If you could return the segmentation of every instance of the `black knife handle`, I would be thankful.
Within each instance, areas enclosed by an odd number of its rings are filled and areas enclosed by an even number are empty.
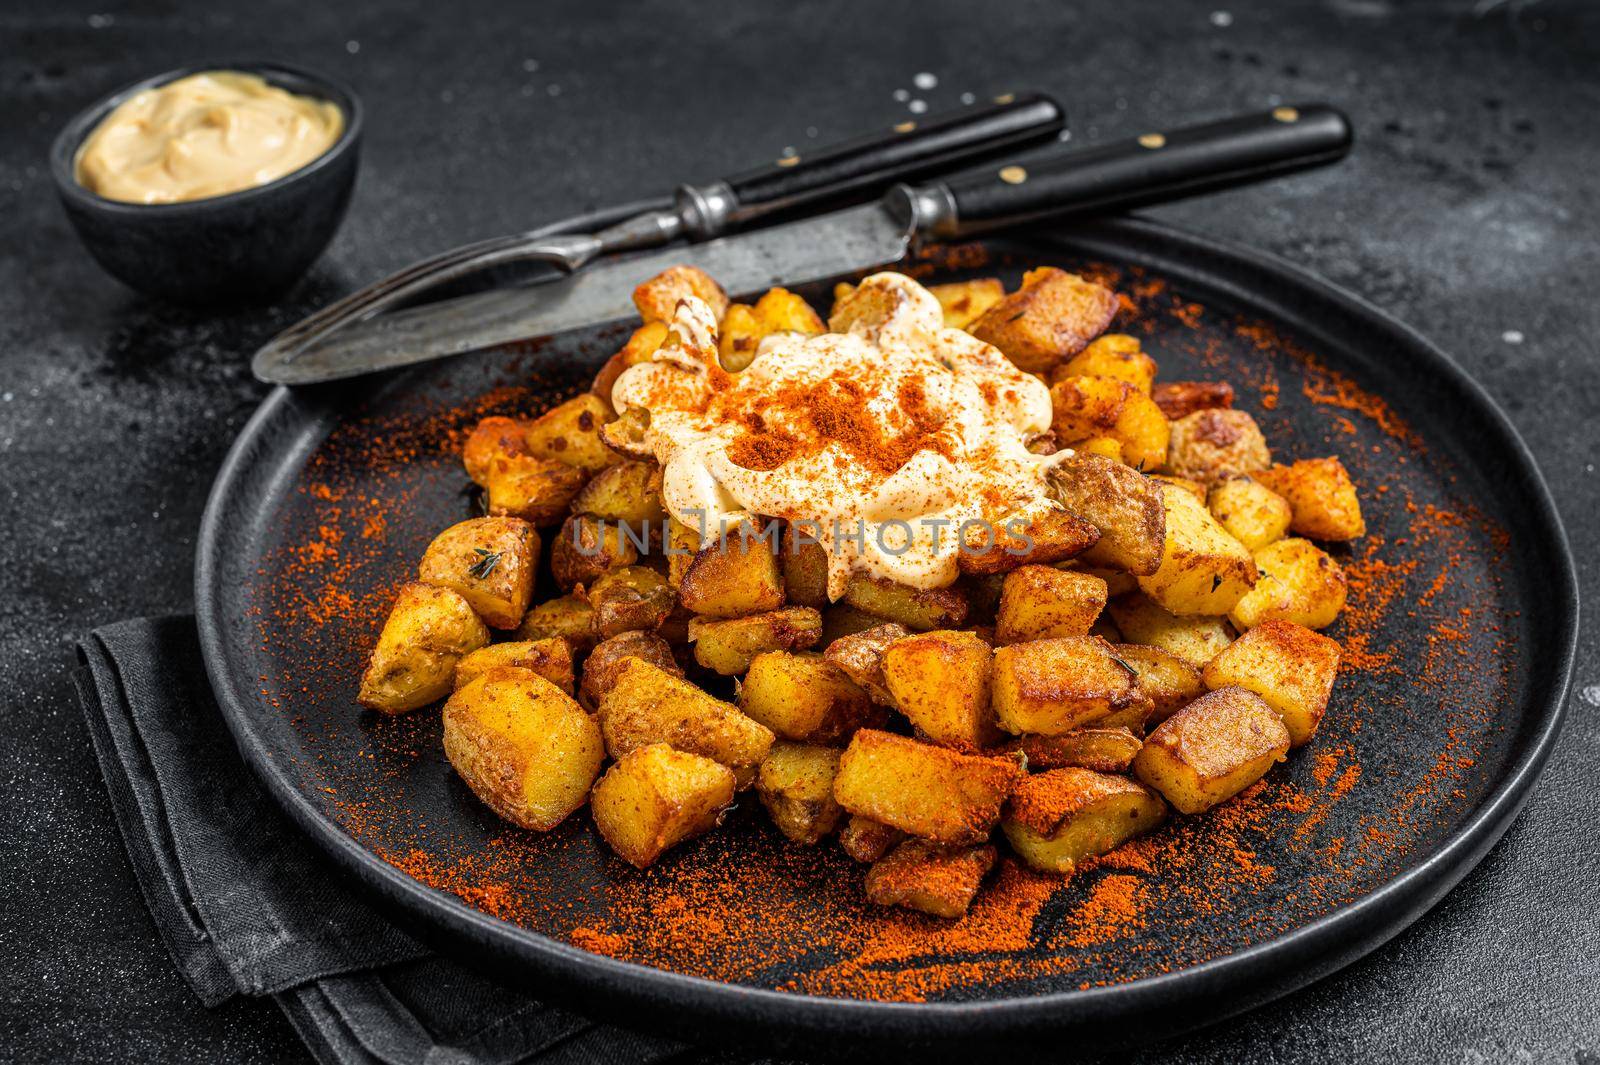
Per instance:
[[[704,218],[708,235],[774,215],[804,208],[809,212],[835,205],[872,199],[897,183],[944,171],[994,155],[1054,138],[1065,126],[1065,115],[1058,102],[1041,93],[1001,96],[993,102],[902,122],[887,133],[869,135],[838,145],[780,159],[775,163],[727,178],[721,184],[733,202],[714,206],[719,217]],[[705,194],[719,191],[715,185],[685,192]]]
[[[1346,116],[1330,106],[1280,106],[1269,111],[1163,132],[1155,132],[1098,147],[983,169],[936,185],[908,191],[913,199],[919,233],[937,237],[963,236],[1038,217],[1114,210],[1174,200],[1205,192],[1257,182],[1269,177],[1326,164],[1342,159],[1352,144],[1352,131]]]

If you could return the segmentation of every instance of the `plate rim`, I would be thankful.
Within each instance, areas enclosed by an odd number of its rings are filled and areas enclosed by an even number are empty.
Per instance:
[[[684,1034],[711,1020],[753,1033],[871,1041],[906,1052],[916,1042],[937,1040],[946,1051],[979,1039],[1048,1034],[1162,1010],[1166,1021],[1134,1036],[1134,1042],[1195,1029],[1291,993],[1366,955],[1408,927],[1476,866],[1521,811],[1563,727],[1579,632],[1577,571],[1560,514],[1534,456],[1498,403],[1445,352],[1408,325],[1363,298],[1277,255],[1134,215],[1079,224],[1065,239],[1092,246],[1096,233],[1108,242],[1177,250],[1263,271],[1402,341],[1408,351],[1467,394],[1515,468],[1534,507],[1527,520],[1539,530],[1551,584],[1541,606],[1562,638],[1553,650],[1557,668],[1527,702],[1538,726],[1477,808],[1420,860],[1374,890],[1292,931],[1176,971],[1101,987],[961,1002],[893,1002],[808,995],[726,983],[599,955],[482,913],[452,895],[427,887],[374,854],[318,809],[251,734],[251,690],[230,672],[218,617],[222,523],[263,433],[295,395],[285,386],[274,388],[244,425],[220,467],[205,506],[196,543],[194,597],[203,660],[222,716],[245,762],[288,817],[348,874],[378,891],[384,903],[426,926],[425,938],[470,943],[523,970],[515,974],[547,996],[591,1013],[615,1014],[634,1006],[629,1019]],[[1039,243],[1055,234],[1048,231],[1020,239]],[[606,996],[603,1010],[594,1010],[595,994]]]

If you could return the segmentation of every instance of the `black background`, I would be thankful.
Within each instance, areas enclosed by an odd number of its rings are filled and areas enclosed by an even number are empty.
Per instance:
[[[1519,0],[1252,2],[689,4],[115,4],[8,2],[0,7],[0,732],[0,1060],[298,1061],[304,1053],[274,1006],[251,1001],[205,1012],[173,971],[139,899],[70,689],[71,640],[89,627],[134,614],[188,609],[194,535],[208,483],[228,444],[264,392],[245,369],[249,351],[317,304],[429,251],[725,172],[906,119],[916,98],[935,110],[1012,89],[1045,89],[1067,103],[1078,144],[1282,102],[1326,100],[1346,108],[1358,128],[1356,153],[1336,169],[1151,212],[1170,221],[1286,255],[1394,312],[1451,351],[1505,407],[1538,458],[1564,515],[1587,596],[1596,594],[1600,356],[1600,7]],[[347,225],[306,283],[274,307],[208,315],[148,304],[101,274],[67,229],[44,168],[48,141],[73,112],[120,84],[194,59],[276,59],[331,72],[354,84],[370,108],[363,171]],[[1315,1062],[1328,1060],[1600,1062],[1600,855],[1592,806],[1600,767],[1600,654],[1581,646],[1565,735],[1526,812],[1484,864],[1422,921],[1364,962],[1261,1011],[1144,1056],[1145,1060]]]

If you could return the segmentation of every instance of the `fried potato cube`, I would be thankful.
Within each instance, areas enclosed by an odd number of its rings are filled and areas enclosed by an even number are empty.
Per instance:
[[[571,646],[566,640],[557,637],[529,641],[516,641],[490,645],[466,654],[456,665],[453,684],[457,691],[492,668],[509,667],[528,669],[555,685],[568,695],[573,694],[575,675]]]
[[[1268,620],[1244,633],[1203,669],[1203,680],[1212,690],[1236,685],[1260,696],[1281,716],[1290,736],[1291,746],[1302,746],[1316,731],[1328,706],[1341,654],[1338,642],[1289,621]]]
[[[1107,610],[1128,642],[1151,646],[1170,653],[1198,670],[1233,639],[1234,635],[1224,619],[1212,617],[1180,617],[1172,614],[1141,594],[1135,593],[1111,600]]]
[[[1167,530],[1162,488],[1122,463],[1099,456],[1079,453],[1051,466],[1046,480],[1054,496],[1072,512],[1098,529],[1101,537],[1079,557],[1087,564],[1122,570],[1135,575],[1155,574],[1162,561]]]
[[[837,773],[841,751],[827,747],[789,742],[777,742],[759,768],[755,786],[762,803],[783,835],[799,844],[814,844],[834,832],[844,812],[833,796],[833,782]]]
[[[1092,281],[1053,267],[1044,267],[1026,272],[1019,290],[1000,299],[967,328],[970,333],[997,348],[1020,369],[1032,373],[1047,373],[1056,363],[1076,355],[1109,326],[1119,307],[1114,292]]]
[[[606,756],[599,727],[569,695],[530,670],[514,667],[494,667],[454,693],[443,709],[443,746],[450,763],[475,794],[498,815],[521,827],[547,832],[584,804]]]
[[[1000,279],[990,277],[928,286],[928,291],[938,299],[943,313],[943,323],[946,328],[965,330],[990,308],[1005,296],[1004,286]]]
[[[835,797],[845,810],[897,828],[909,834],[952,846],[985,841],[999,819],[1002,806],[1024,773],[1018,759],[971,755],[870,728],[856,732],[842,758],[834,789]]]
[[[1106,582],[1098,577],[1074,570],[1062,570],[1046,566],[1029,565],[1016,570],[1006,576],[996,617],[995,637],[998,644],[1009,644],[1062,636],[1082,636],[1088,633],[1106,604],[1108,595]]]
[[[1286,499],[1291,509],[1290,529],[1301,536],[1333,541],[1351,540],[1363,536],[1366,530],[1356,489],[1342,462],[1335,457],[1296,461],[1288,466],[1276,465],[1257,473],[1257,480]]]
[[[733,373],[745,369],[758,353],[760,341],[767,336],[780,333],[797,333],[807,336],[819,335],[827,330],[825,324],[803,298],[783,288],[771,288],[752,306],[736,303],[729,306],[721,323],[719,341],[719,355],[722,368]]]
[[[1137,578],[1140,590],[1172,614],[1217,616],[1227,614],[1257,582],[1257,568],[1250,552],[1223,529],[1202,503],[1187,491],[1169,489],[1164,491],[1166,542],[1161,565],[1154,574]]]
[[[1078,768],[1061,768],[1027,777],[1010,799],[1001,827],[1014,850],[1031,867],[1042,872],[1070,874],[1082,860],[1107,853],[1133,837],[1149,831],[1165,820],[1167,805],[1153,790],[1127,777]]]
[[[451,589],[413,581],[401,587],[362,675],[357,700],[360,704],[383,713],[396,714],[414,710],[447,696],[452,689],[455,668],[462,657],[488,644],[490,635],[482,620],[463,596]]]
[[[540,548],[538,532],[523,519],[508,517],[479,517],[454,524],[438,535],[428,547],[419,566],[419,580],[458,592],[490,627],[509,630],[519,625],[531,599]]]
[[[972,526],[957,557],[958,567],[963,574],[984,576],[1008,572],[1026,564],[1047,564],[1067,560],[1082,554],[1099,539],[1099,531],[1087,522],[1063,508],[1052,508],[1027,519],[1019,517],[1000,524],[998,528]]]
[[[571,503],[588,479],[586,470],[558,461],[543,459],[529,455],[499,457],[490,465],[483,482],[489,515],[521,518],[537,526],[558,524],[567,513]]]
[[[1187,492],[1203,503],[1207,502],[1208,496],[1207,486],[1197,481],[1187,478],[1163,474],[1151,474],[1150,479],[1162,485],[1164,491],[1167,487]]]
[[[1164,721],[1148,737],[1132,765],[1137,778],[1160,792],[1175,809],[1187,814],[1197,814],[1214,807],[1260,779],[1277,762],[1285,760],[1291,737],[1279,715],[1260,697],[1239,687],[1224,687],[1208,693]]]
[[[983,879],[993,867],[997,853],[995,847],[987,844],[950,849],[931,845],[919,840],[906,840],[868,869],[865,886],[868,901],[876,905],[904,907],[946,919],[956,919],[965,915]]]
[[[960,750],[978,751],[1000,739],[990,701],[990,681],[993,653],[989,644],[970,632],[942,630],[907,636],[888,645],[880,662],[885,685],[895,705],[929,741]]]
[[[655,456],[649,441],[650,414],[644,407],[632,407],[624,410],[614,419],[603,424],[599,431],[601,443],[621,460],[650,460]]]
[[[768,334],[788,332],[812,336],[820,335],[827,331],[826,324],[804,298],[793,292],[781,287],[768,288],[754,306],[756,316]]]
[[[1263,471],[1271,464],[1270,450],[1254,418],[1245,411],[1229,409],[1204,409],[1171,423],[1171,437],[1166,464],[1172,474],[1210,485],[1226,477]]]
[[[596,638],[603,639],[631,630],[653,631],[661,627],[673,612],[676,600],[664,577],[648,566],[634,565],[608,571],[587,588],[586,597],[593,610],[592,629]]]
[[[1259,548],[1282,538],[1288,530],[1291,519],[1291,509],[1287,501],[1250,476],[1240,475],[1223,479],[1212,485],[1207,497],[1208,508],[1225,530],[1252,552]]]
[[[1122,462],[1139,470],[1153,470],[1167,464],[1171,429],[1168,421],[1150,397],[1133,385],[1114,377],[1072,376],[1057,381],[1051,388],[1054,417],[1052,428],[1058,441],[1067,445],[1094,437],[1109,437],[1119,442]]]
[[[826,549],[803,529],[793,523],[785,526],[781,550],[780,563],[786,599],[791,604],[822,609],[830,604],[828,593],[828,561]]]
[[[617,380],[625,370],[641,363],[650,361],[651,357],[665,342],[669,333],[669,326],[663,321],[646,322],[633,332],[624,347],[610,357],[597,374],[590,391],[609,403]]]
[[[701,665],[724,676],[744,674],[758,655],[777,650],[793,651],[810,648],[820,640],[822,632],[821,613],[810,607],[790,607],[766,613],[722,620],[695,618],[688,623],[688,640],[693,645],[695,659]]]
[[[572,513],[586,515],[614,523],[627,523],[641,540],[646,529],[660,527],[668,518],[661,499],[662,471],[656,463],[647,461],[623,461],[599,471],[584,486],[571,503]]]
[[[1025,755],[1030,772],[1068,768],[1080,768],[1105,773],[1126,773],[1143,742],[1133,729],[1125,727],[1108,727],[1096,725],[1053,736],[1024,735],[1007,744],[1005,748]]]
[[[1126,466],[1121,441],[1108,436],[1093,436],[1072,444],[1072,449],[1079,454],[1097,455]]]
[[[913,631],[924,631],[958,627],[966,620],[969,605],[965,589],[956,586],[926,590],[916,589],[887,580],[858,574],[851,579],[844,594],[844,602],[883,620],[898,623]]]
[[[904,833],[897,829],[858,815],[850,815],[840,831],[839,842],[845,853],[858,862],[869,864],[877,861],[906,837]]]
[[[637,630],[620,632],[598,643],[584,661],[579,692],[580,701],[588,708],[597,709],[605,692],[612,688],[624,662],[630,659],[640,659],[673,676],[682,677],[683,673],[668,642],[656,633]]]
[[[1147,395],[1151,393],[1157,371],[1156,361],[1143,352],[1139,339],[1126,334],[1107,334],[1093,341],[1081,352],[1056,368],[1052,381],[1074,376],[1105,377],[1121,380]]]
[[[593,473],[619,462],[619,457],[603,443],[600,433],[601,426],[617,418],[608,401],[591,393],[584,393],[554,407],[528,425],[524,433],[529,452],[538,458],[557,461]]]
[[[1347,594],[1347,580],[1340,566],[1328,555],[1308,540],[1291,536],[1257,549],[1253,556],[1261,576],[1255,588],[1235,605],[1228,617],[1241,632],[1268,620],[1290,621],[1311,629],[1320,629],[1331,625],[1345,605]]]
[[[861,610],[842,602],[829,606],[823,610],[823,623],[824,627],[821,647],[828,648],[839,640],[868,630],[883,626],[886,620],[881,617]]]
[[[633,301],[645,323],[660,322],[671,324],[680,301],[691,296],[699,298],[707,304],[714,318],[720,321],[728,309],[729,299],[722,287],[704,271],[694,266],[678,265],[665,270],[637,286],[633,293]]]
[[[496,462],[530,455],[525,438],[526,422],[506,417],[495,416],[482,419],[467,437],[463,445],[463,463],[470,478],[481,486],[487,486]]]
[[[593,611],[587,600],[577,596],[569,595],[534,606],[526,614],[516,633],[518,639],[536,641],[548,638],[563,638],[575,653],[581,653],[594,646]]]
[[[774,529],[758,529],[742,522],[736,529],[730,529],[725,537],[717,537],[691,557],[682,570],[677,592],[685,607],[693,613],[715,617],[728,618],[773,611],[785,603],[782,574],[772,542],[763,537],[778,535]]]
[[[1010,733],[1061,734],[1094,722],[1117,710],[1148,702],[1137,688],[1135,671],[1118,659],[1110,645],[1097,637],[1079,636],[1056,638],[1002,646],[994,652],[993,704],[1001,728]]]
[[[1113,646],[1117,656],[1137,673],[1139,690],[1152,702],[1150,720],[1162,721],[1207,691],[1199,668],[1178,655],[1159,647],[1133,643],[1118,643]],[[1226,636],[1220,646],[1226,647]]]
[[[665,744],[653,744],[632,751],[616,762],[595,787],[590,801],[596,829],[619,857],[640,869],[648,867],[668,849],[715,827],[734,798],[735,778],[733,771],[711,759],[674,749]]]
[[[1234,401],[1234,390],[1231,384],[1223,382],[1176,381],[1156,384],[1152,390],[1152,398],[1169,420],[1175,421],[1201,410],[1231,408]]]
[[[754,657],[739,689],[739,709],[784,739],[827,745],[843,744],[861,727],[879,727],[887,721],[887,714],[837,666],[815,655],[774,650]]]
[[[611,687],[601,693],[598,715],[609,755],[619,759],[630,751],[655,743],[666,743],[675,749],[711,758],[733,769],[742,789],[753,780],[756,768],[766,756],[774,740],[773,732],[732,705],[713,697],[691,683],[637,657],[626,657],[618,666]]]
[[[896,623],[882,623],[880,619],[873,618],[877,623],[871,628],[841,637],[827,645],[824,655],[825,660],[837,668],[881,705],[892,707],[896,704],[884,678],[883,657],[890,645],[910,634],[908,629]]]
[[[755,358],[761,339],[766,335],[753,307],[742,303],[731,303],[718,329],[718,360],[723,370],[733,373],[744,371]]]
[[[635,543],[625,535],[620,523],[608,522],[583,514],[569,516],[552,542],[551,569],[557,585],[568,592],[580,584],[589,585],[610,570],[633,565],[639,561],[640,553]]]

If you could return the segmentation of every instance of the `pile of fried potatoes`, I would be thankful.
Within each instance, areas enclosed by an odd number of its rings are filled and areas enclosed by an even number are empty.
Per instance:
[[[446,528],[424,553],[415,582],[402,586],[360,684],[362,705],[397,714],[443,700],[444,747],[452,764],[482,802],[516,826],[548,831],[588,802],[596,828],[622,860],[646,868],[671,847],[717,826],[739,792],[753,787],[782,835],[812,846],[831,838],[863,864],[870,901],[958,918],[997,858],[995,829],[1028,867],[1060,874],[1161,823],[1170,808],[1197,815],[1238,794],[1315,734],[1333,688],[1341,648],[1318,631],[1335,621],[1347,597],[1341,567],[1313,541],[1346,541],[1365,533],[1356,490],[1337,457],[1275,464],[1261,430],[1223,381],[1156,382],[1157,364],[1131,335],[1106,334],[1119,302],[1104,286],[1052,267],[1031,271],[1010,294],[996,278],[933,286],[949,327],[968,330],[1050,385],[1055,424],[1035,451],[1073,450],[1051,475],[1051,490],[1070,513],[1033,533],[1031,551],[964,554],[960,579],[951,587],[922,591],[858,575],[838,603],[828,601],[823,548],[783,534],[784,551],[737,536],[706,548],[663,510],[660,471],[606,399],[619,373],[676,340],[667,323],[685,294],[703,298],[721,322],[719,352],[727,370],[743,370],[768,334],[836,331],[872,312],[842,284],[827,324],[796,294],[773,288],[752,305],[732,303],[709,276],[680,266],[649,280],[634,293],[644,323],[599,373],[593,389],[530,420],[485,418],[463,445],[465,470],[482,490],[487,514]],[[641,549],[617,525],[665,530]]]

